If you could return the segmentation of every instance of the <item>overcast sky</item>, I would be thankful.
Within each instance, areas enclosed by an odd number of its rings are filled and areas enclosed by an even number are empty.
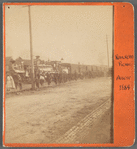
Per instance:
[[[38,55],[44,60],[59,60],[63,58],[65,62],[86,64],[95,65],[108,65],[107,51],[107,47],[106,36],[108,37],[108,44],[110,67],[112,64],[112,46],[113,26],[113,6],[52,6],[48,6],[30,6],[31,11],[32,33],[32,40],[33,52],[34,56]],[[5,12],[6,34],[6,56],[11,56],[14,58],[21,57],[26,59],[30,59],[30,50],[29,27],[29,23],[28,6],[19,6],[11,5],[6,7]]]

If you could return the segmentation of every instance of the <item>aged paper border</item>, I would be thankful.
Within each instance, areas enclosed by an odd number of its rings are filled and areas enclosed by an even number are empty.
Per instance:
[[[116,53],[117,54],[122,55],[134,55],[134,17],[133,6],[129,3],[122,3],[118,2],[114,3],[106,2],[102,3],[92,2],[76,3],[78,2],[69,3],[65,3],[59,2],[61,3],[4,3],[3,6],[3,33],[4,31],[3,37],[4,41],[3,42],[4,47],[3,58],[3,73],[4,83],[5,81],[5,27],[5,5],[29,5],[27,4],[34,5],[110,5],[114,6],[114,143],[112,144],[19,144],[13,143],[5,144],[5,122],[6,124],[5,117],[5,83],[3,84],[4,86],[4,98],[3,103],[4,115],[3,124],[4,122],[3,139],[3,146],[18,147],[71,147],[80,147],[78,146],[85,147],[112,147],[125,146],[129,146],[133,145],[135,137],[135,110],[134,89],[134,59],[130,60],[126,61],[128,62],[130,61],[131,66],[129,70],[119,67],[118,62],[115,58]],[[124,81],[125,84],[130,84],[131,88],[129,91],[120,91],[119,89],[119,85],[123,82],[119,81],[116,81],[117,74],[122,76],[124,74],[129,75],[131,76],[131,80]],[[124,21],[124,26],[123,24]]]

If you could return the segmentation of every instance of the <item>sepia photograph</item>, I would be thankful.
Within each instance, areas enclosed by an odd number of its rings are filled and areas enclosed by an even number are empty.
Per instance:
[[[18,143],[47,144],[82,144],[86,143],[95,144],[101,144],[114,143],[113,138],[113,69],[114,35],[113,31],[114,21],[113,5],[47,5],[43,3],[43,5],[38,4],[32,5],[14,4],[11,5],[5,4],[5,24],[4,28],[5,32],[5,84],[5,98],[4,127],[5,133],[4,137],[5,143]]]

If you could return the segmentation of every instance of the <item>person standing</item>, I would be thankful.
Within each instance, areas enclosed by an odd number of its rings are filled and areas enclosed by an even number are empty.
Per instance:
[[[74,77],[77,82],[77,72],[75,70]]]
[[[20,91],[22,90],[22,79],[20,75],[18,73],[18,83]]]
[[[58,81],[58,75],[56,71],[54,74],[54,81],[56,85]]]
[[[13,79],[11,75],[9,74],[5,75],[7,76],[6,79],[6,83],[7,91],[10,91],[10,89],[15,89],[15,84]]]
[[[35,78],[36,87],[39,88],[40,79],[40,75],[38,71],[36,71]]]
[[[51,82],[51,76],[49,72],[47,72],[47,80],[49,86]]]
[[[18,86],[20,91],[21,89],[22,91],[22,81],[21,76],[17,73],[13,73],[12,76],[15,83],[16,90],[18,91]]]
[[[41,74],[40,75],[40,83],[42,87],[44,83],[44,73],[43,73]]]

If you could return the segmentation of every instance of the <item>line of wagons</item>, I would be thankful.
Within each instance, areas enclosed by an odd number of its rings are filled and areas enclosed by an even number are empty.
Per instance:
[[[50,86],[50,84],[52,81],[56,83],[62,83],[73,80],[88,78],[102,77],[110,75],[108,73],[108,68],[105,66],[84,65],[74,64],[66,63],[62,63],[57,66],[47,65],[40,65],[36,67],[35,68],[35,78],[39,77],[40,81],[40,83],[42,86],[44,82],[47,82]],[[31,83],[31,78],[26,76],[25,74],[20,74],[23,79],[22,80],[27,83]]]

